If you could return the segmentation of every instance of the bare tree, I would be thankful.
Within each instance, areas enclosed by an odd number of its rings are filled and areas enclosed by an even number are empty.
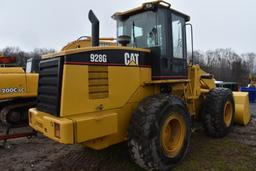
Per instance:
[[[7,47],[3,49],[3,52],[4,56],[9,57],[15,57],[16,59],[16,65],[22,67],[24,67],[26,64],[27,59],[32,58],[37,58],[37,59],[41,58],[41,56],[48,53],[52,53],[56,51],[53,49],[39,48],[35,49],[31,52],[25,52],[19,49],[21,48],[17,47]]]

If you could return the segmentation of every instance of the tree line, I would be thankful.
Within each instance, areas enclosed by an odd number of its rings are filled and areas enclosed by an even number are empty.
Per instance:
[[[31,52],[26,52],[22,50],[18,47],[7,47],[2,50],[2,52],[4,57],[15,57],[16,59],[16,65],[20,67],[24,67],[26,66],[26,62],[29,58],[33,58],[37,59],[42,57],[41,56],[45,54],[50,53],[57,52],[54,49],[40,48],[35,49]]]
[[[229,48],[225,49],[221,49],[209,50],[205,52],[198,50],[194,52],[194,64],[199,64],[203,70],[204,70],[214,75],[215,79],[220,81],[231,82],[236,82],[240,84],[238,85],[244,86],[248,85],[249,81],[249,75],[252,74],[256,75],[256,54],[254,53],[245,53],[240,55],[238,54],[233,50]]]

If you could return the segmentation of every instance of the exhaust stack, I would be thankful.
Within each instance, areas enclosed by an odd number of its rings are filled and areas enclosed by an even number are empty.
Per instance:
[[[99,46],[99,22],[98,18],[97,18],[92,10],[90,10],[89,13],[88,17],[92,25],[92,46]]]

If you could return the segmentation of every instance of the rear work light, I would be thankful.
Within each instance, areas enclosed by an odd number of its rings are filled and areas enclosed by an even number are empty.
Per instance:
[[[60,138],[60,124],[56,123],[54,123],[54,128],[55,136],[56,138]]]

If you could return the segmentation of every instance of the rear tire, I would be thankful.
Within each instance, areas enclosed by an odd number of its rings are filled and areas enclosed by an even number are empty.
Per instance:
[[[231,130],[232,129],[235,112],[234,102],[233,95],[231,90],[226,88],[215,88],[209,92],[207,96],[204,104],[203,115],[203,121],[205,130],[207,134],[208,135],[212,137],[219,138],[223,137],[228,134]]]
[[[160,170],[162,171],[169,170],[180,162],[185,156],[188,150],[189,145],[190,141],[191,131],[191,121],[186,106],[183,101],[179,98],[175,96],[165,94],[161,94],[148,97],[141,102],[133,114],[129,127],[129,136],[128,145],[131,157],[139,166],[147,170]]]

